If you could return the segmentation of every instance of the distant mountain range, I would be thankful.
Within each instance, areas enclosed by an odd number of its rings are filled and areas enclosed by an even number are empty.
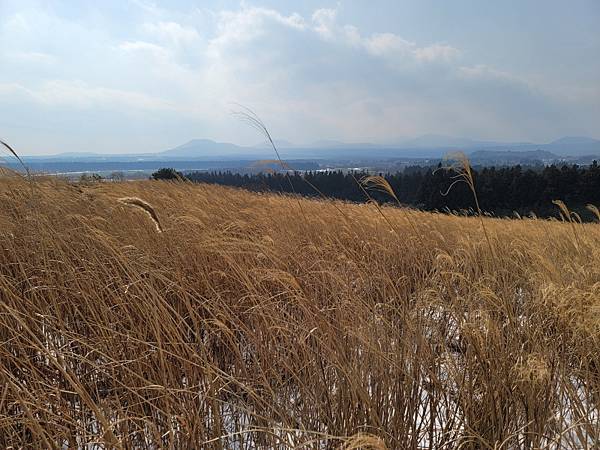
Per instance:
[[[555,158],[589,155],[600,155],[600,140],[586,137],[564,137],[546,144],[539,144],[523,142],[504,143],[487,141],[480,141],[436,135],[428,135],[394,144],[350,143],[329,140],[300,145],[285,141],[274,141],[283,156],[290,158],[315,158],[320,159],[339,158],[345,155],[352,158],[361,157],[379,158],[410,157],[414,158],[425,157],[442,157],[446,152],[461,150],[468,154],[482,151],[545,152],[552,153]],[[270,143],[264,142],[251,147],[245,147],[232,144],[220,143],[204,139],[196,139],[176,148],[162,152],[156,155],[181,158],[234,157],[273,156]]]
[[[587,137],[564,137],[545,144],[516,142],[508,143],[481,141],[437,135],[427,135],[394,144],[346,143],[338,141],[319,141],[309,144],[300,145],[285,141],[275,141],[282,157],[290,159],[357,159],[416,158],[439,158],[448,152],[460,150],[477,158],[482,158],[485,152],[500,154],[508,152],[525,152],[533,158],[546,160],[593,155],[600,156],[600,140]],[[114,160],[144,161],[153,160],[196,160],[200,161],[269,159],[273,157],[273,152],[269,142],[265,142],[252,146],[240,146],[235,144],[218,142],[207,139],[194,139],[180,146],[157,153],[129,154],[112,155],[74,152],[50,156],[27,157],[28,160],[50,159],[55,160],[97,160],[101,161]]]

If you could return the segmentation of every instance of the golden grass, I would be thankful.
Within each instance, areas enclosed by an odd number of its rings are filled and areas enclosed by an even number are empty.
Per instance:
[[[79,447],[96,443],[107,448],[360,448],[419,449],[597,448],[600,430],[600,225],[571,222],[466,218],[383,207],[380,214],[374,206],[299,199],[188,183],[142,182],[72,185],[60,180],[36,179],[34,190],[20,177],[0,177],[0,447]],[[118,201],[124,198],[140,200],[154,212],[155,221]]]

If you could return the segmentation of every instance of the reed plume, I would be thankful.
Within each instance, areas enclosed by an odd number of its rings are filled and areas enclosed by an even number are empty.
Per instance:
[[[157,232],[164,232],[160,222],[157,214],[154,208],[147,202],[139,198],[135,197],[124,197],[117,200],[124,204],[128,205],[133,206],[140,209],[146,213],[151,219],[156,228]]]

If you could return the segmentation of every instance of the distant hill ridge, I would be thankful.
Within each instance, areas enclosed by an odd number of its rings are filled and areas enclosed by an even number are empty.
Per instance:
[[[578,136],[566,136],[568,137],[563,137],[554,141],[549,144],[552,145],[581,145],[596,144],[600,144],[600,140],[593,139],[593,138]]]
[[[555,158],[594,155],[600,156],[600,140],[588,137],[574,136],[563,137],[546,144],[515,142],[504,143],[489,141],[481,141],[437,135],[425,135],[417,138],[397,143],[384,144],[364,143],[346,143],[339,141],[323,140],[301,145],[282,140],[274,141],[284,158],[304,158],[321,159],[334,158],[339,159],[344,157],[353,158],[438,158],[450,151],[462,150],[466,153],[479,157],[481,151],[502,152],[534,152],[538,151],[552,153]],[[124,159],[194,159],[213,160],[223,158],[235,158],[244,159],[267,158],[272,156],[271,143],[263,142],[250,147],[206,139],[193,139],[182,145],[161,152],[137,154],[101,154],[72,152],[58,155],[29,157],[31,159],[48,159],[52,158],[73,159],[92,159],[97,158]]]
[[[557,159],[561,157],[591,155],[600,155],[600,140],[587,137],[564,137],[546,144],[540,144],[521,142],[502,143],[490,141],[479,141],[462,138],[456,138],[438,135],[426,135],[418,138],[395,144],[347,143],[336,141],[318,141],[311,144],[300,145],[285,141],[274,141],[279,149],[284,151],[288,157],[340,157],[344,151],[352,152],[352,156],[356,156],[359,152],[364,151],[362,156],[383,157],[387,154],[391,157],[399,157],[403,156],[412,157],[439,157],[448,151],[461,150],[479,157],[481,151],[504,152],[524,152],[531,153],[531,158],[535,157],[534,152],[546,152],[537,154],[537,159]],[[233,144],[221,143],[205,139],[195,139],[179,147],[159,153],[160,155],[181,157],[214,156],[248,155],[258,150],[265,150],[270,151],[270,144],[264,142],[251,147],[240,146]],[[403,150],[411,151],[403,154]]]

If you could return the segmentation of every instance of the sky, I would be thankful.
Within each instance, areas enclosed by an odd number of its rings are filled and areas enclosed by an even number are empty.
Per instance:
[[[565,135],[600,136],[600,0],[506,0],[495,2],[472,0],[263,0],[169,0],[0,0],[0,137],[25,155],[76,152],[124,153],[161,151],[200,137],[250,146],[264,139],[231,114],[239,104],[252,108],[266,123],[274,137],[300,143],[329,139],[351,142],[394,143],[428,133],[497,141],[547,142]]]

